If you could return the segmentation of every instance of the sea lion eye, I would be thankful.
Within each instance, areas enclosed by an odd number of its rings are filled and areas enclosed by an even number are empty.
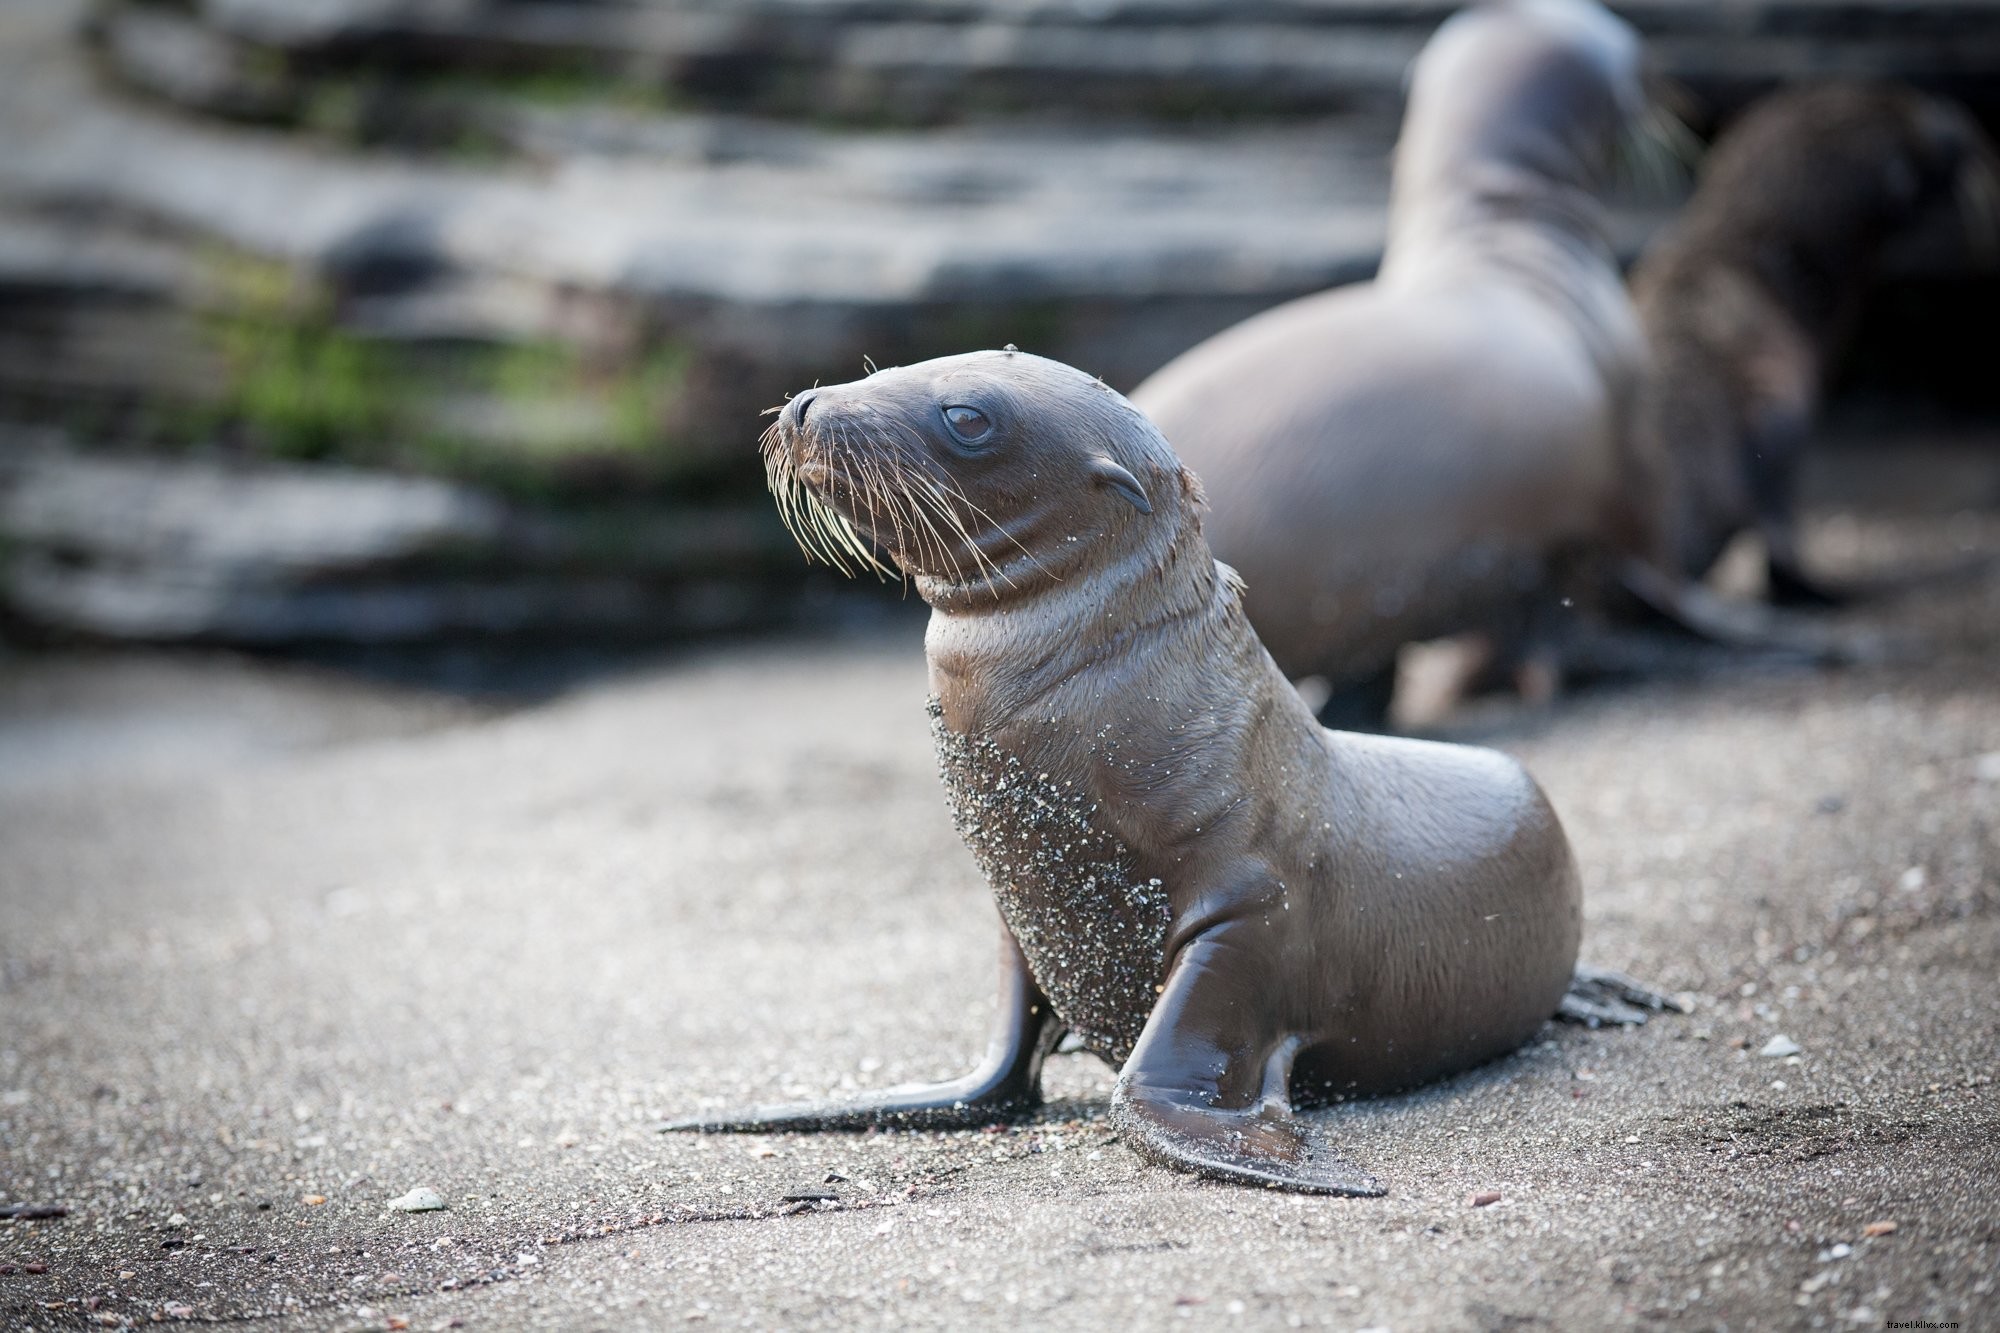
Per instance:
[[[963,405],[950,405],[943,408],[943,415],[953,434],[963,441],[974,442],[984,438],[991,432],[992,427],[988,418],[975,408]]]

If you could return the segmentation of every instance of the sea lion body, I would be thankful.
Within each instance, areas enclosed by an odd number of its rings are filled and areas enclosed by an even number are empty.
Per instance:
[[[970,701],[938,710],[934,731],[954,820],[995,891],[1002,915],[1056,1013],[1089,1049],[1117,1067],[1130,1059],[1178,950],[1198,934],[1225,929],[1254,934],[1256,1000],[1275,1039],[1297,1043],[1290,1095],[1295,1104],[1394,1091],[1482,1062],[1517,1046],[1556,1010],[1572,978],[1580,938],[1579,883],[1561,827],[1544,796],[1516,762],[1492,750],[1324,731],[1248,629],[1233,578],[1214,570],[1198,582],[1199,605],[1142,637],[1096,636],[1095,616],[1017,635],[1018,621],[970,626],[937,617],[927,647],[938,698]],[[1061,682],[1019,711],[990,710],[960,664],[997,651],[1010,659],[1044,649]]]
[[[751,1129],[977,1123],[1033,1105],[1041,1053],[1066,1029],[1121,1071],[1112,1114],[1132,1144],[1155,1161],[1228,1179],[1316,1192],[1379,1193],[1376,1183],[1313,1144],[1293,1105],[1407,1088],[1509,1051],[1558,1010],[1589,1020],[1641,1018],[1620,1000],[1659,1001],[1629,982],[1573,984],[1580,926],[1578,877],[1557,816],[1519,764],[1495,751],[1324,731],[1259,642],[1243,613],[1240,582],[1201,538],[1199,485],[1144,416],[1103,384],[1057,363],[1006,351],[945,358],[799,396],[782,414],[766,445],[780,501],[806,540],[830,555],[880,548],[912,575],[933,612],[926,641],[934,735],[953,819],[994,890],[1003,921],[1003,1015],[985,1067],[969,1078],[851,1108],[788,1108],[689,1122],[686,1127]]]
[[[1395,166],[1388,246],[1378,279],[1287,303],[1219,334],[1170,362],[1136,389],[1132,398],[1206,482],[1213,506],[1207,532],[1219,558],[1245,574],[1249,615],[1282,669],[1346,686],[1390,671],[1403,642],[1507,621],[1552,585],[1552,567],[1616,522],[1618,443],[1641,346],[1596,200],[1620,140],[1644,107],[1635,34],[1589,0],[1523,0],[1471,9],[1447,22],[1419,56]]]
[[[1560,318],[1506,282],[1475,278],[1337,290],[1278,307],[1197,347],[1135,392],[1135,401],[1196,443],[1190,454],[1202,458],[1216,548],[1244,577],[1252,622],[1288,676],[1321,675],[1341,685],[1390,668],[1402,643],[1503,623],[1549,585],[1551,560],[1594,539],[1616,494],[1615,458],[1606,446],[1618,406]],[[1470,422],[1479,422],[1480,440],[1466,439]],[[1253,388],[1244,368],[1259,366]]]
[[[1991,146],[1961,107],[1892,85],[1830,84],[1780,93],[1762,101],[1717,140],[1686,209],[1635,266],[1632,287],[1649,351],[1649,366],[1636,397],[1625,476],[1633,511],[1647,518],[1635,554],[1672,578],[1700,580],[1738,533],[1755,529],[1765,537],[1772,592],[1781,600],[1828,600],[1799,565],[1795,537],[1795,476],[1829,370],[1891,243],[1950,209],[1992,227],[2000,200]]]

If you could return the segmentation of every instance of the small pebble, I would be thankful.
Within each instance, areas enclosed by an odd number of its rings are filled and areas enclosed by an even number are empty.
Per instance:
[[[304,1196],[302,1201],[309,1206],[320,1206],[327,1202],[326,1196],[317,1194],[309,1194]]]
[[[1767,1058],[1782,1058],[1801,1054],[1802,1048],[1786,1035],[1779,1034],[1772,1037],[1759,1051],[1760,1056]]]
[[[1467,1205],[1473,1207],[1485,1207],[1501,1201],[1503,1196],[1499,1191],[1481,1191],[1468,1196]]]
[[[1879,1220],[1866,1225],[1863,1230],[1863,1235],[1869,1237],[1878,1237],[1893,1234],[1898,1230],[1898,1223],[1891,1220]]]
[[[443,1210],[449,1207],[444,1199],[437,1191],[420,1185],[401,1197],[388,1201],[387,1208],[405,1212],[422,1212]]]

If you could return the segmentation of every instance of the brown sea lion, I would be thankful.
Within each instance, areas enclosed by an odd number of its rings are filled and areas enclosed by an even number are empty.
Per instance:
[[[1949,210],[1990,229],[2000,203],[1993,148],[1962,107],[1893,85],[1831,84],[1780,93],[1760,102],[1716,141],[1686,210],[1641,259],[1631,281],[1651,361],[1636,398],[1627,462],[1633,512],[1646,518],[1634,552],[1671,579],[1700,580],[1737,533],[1756,529],[1765,541],[1770,595],[1780,602],[1836,601],[1800,567],[1796,538],[1795,475],[1829,369],[1892,242]]]
[[[1001,1014],[987,1059],[976,1073],[944,1085],[899,1089],[854,1107],[782,1107],[690,1119],[673,1128],[768,1130],[984,1124],[1036,1105],[1041,1058],[1065,1030],[1119,1070],[1111,1118],[1141,1155],[1165,1165],[1242,1182],[1313,1192],[1375,1195],[1380,1185],[1317,1144],[1294,1106],[1408,1088],[1509,1052],[1557,1012],[1586,1021],[1638,1021],[1665,1001],[1620,976],[1578,970],[1579,877],[1555,812],[1519,763],[1491,750],[1323,731],[1243,616],[1238,578],[1214,559],[1201,535],[1200,487],[1152,425],[1119,394],[1066,365],[1006,350],[945,358],[798,395],[765,440],[774,491],[801,539],[836,563],[873,563],[878,548],[909,574],[933,611],[927,638],[933,732],[954,821],[994,889],[1003,923]]]
[[[1401,644],[1471,629],[1506,628],[1552,591],[1571,552],[1593,547],[1616,521],[1618,437],[1641,356],[1636,324],[1606,234],[1599,198],[1619,149],[1651,115],[1642,86],[1639,39],[1629,27],[1589,0],[1515,0],[1468,9],[1443,24],[1416,61],[1394,166],[1387,247],[1378,278],[1283,304],[1212,337],[1158,370],[1131,395],[1209,488],[1209,537],[1219,558],[1243,572],[1249,618],[1288,675],[1326,677],[1339,691],[1325,720],[1380,722]]]

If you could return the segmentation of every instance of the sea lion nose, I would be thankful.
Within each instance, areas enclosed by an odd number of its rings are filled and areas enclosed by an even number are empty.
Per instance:
[[[791,426],[795,428],[802,427],[811,405],[818,393],[814,390],[808,390],[793,397],[788,404],[785,414]]]

